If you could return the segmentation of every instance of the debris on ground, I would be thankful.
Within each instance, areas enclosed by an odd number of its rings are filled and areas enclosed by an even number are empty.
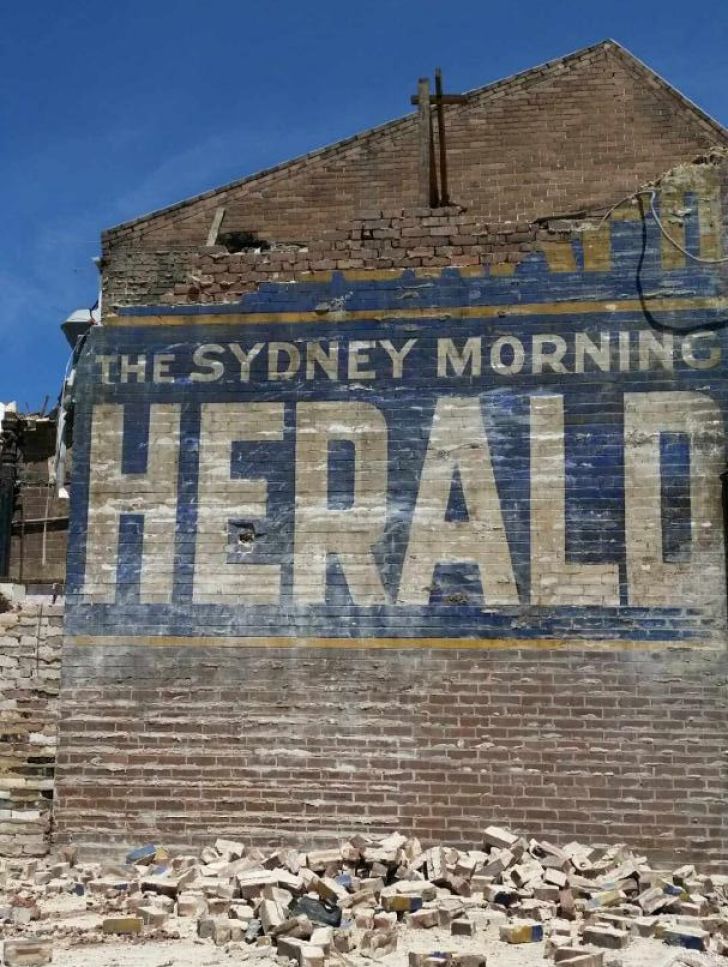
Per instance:
[[[0,920],[3,942],[3,964],[13,967],[51,964],[54,950],[123,940],[131,945],[193,937],[198,943],[221,947],[243,959],[268,959],[301,967],[344,967],[384,959],[396,951],[410,967],[486,967],[485,931],[491,929],[487,952],[513,945],[538,945],[545,958],[562,967],[618,967],[634,942],[659,941],[667,965],[695,964],[695,952],[728,962],[728,875],[699,874],[693,866],[655,868],[625,845],[598,847],[573,842],[560,846],[491,825],[477,848],[462,850],[440,845],[424,848],[417,839],[394,833],[384,836],[357,835],[333,848],[302,851],[286,846],[268,852],[232,839],[219,839],[196,855],[171,855],[158,844],[144,844],[128,853],[125,864],[80,863],[74,849],[66,847],[47,860],[0,860]],[[428,932],[449,942],[428,949]]]

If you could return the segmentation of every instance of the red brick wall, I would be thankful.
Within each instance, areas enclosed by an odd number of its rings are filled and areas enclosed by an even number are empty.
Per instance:
[[[700,118],[613,44],[605,44],[573,58],[474,93],[465,103],[445,109],[452,201],[489,223],[528,222],[540,217],[606,204],[712,145],[725,142],[725,132]],[[271,242],[305,242],[366,212],[419,207],[417,118],[410,116],[347,142],[146,219],[111,231],[104,236],[107,256],[129,247],[155,250],[204,245],[217,206],[226,206],[222,231],[248,230]]]
[[[112,648],[95,657],[93,679],[85,682],[88,658],[83,649],[66,649],[64,709],[61,725],[59,835],[82,838],[88,844],[158,840],[182,846],[233,833],[249,842],[326,841],[355,830],[405,829],[431,841],[473,845],[490,821],[499,821],[534,835],[561,840],[628,841],[659,855],[719,866],[728,863],[726,828],[726,660],[697,653],[507,651],[474,653],[415,649],[384,653],[257,651],[219,648],[202,654],[178,648],[157,648],[138,653],[132,674]]]

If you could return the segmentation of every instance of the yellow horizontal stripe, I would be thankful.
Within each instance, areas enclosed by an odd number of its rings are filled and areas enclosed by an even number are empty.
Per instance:
[[[392,269],[369,270],[365,269],[359,270],[343,270],[343,276],[346,281],[386,281],[400,279],[405,270],[392,268]],[[309,281],[309,277],[305,277],[301,280],[305,282]],[[480,270],[482,275],[482,266]]]
[[[342,638],[320,637],[169,636],[121,635],[116,636],[66,635],[65,644],[77,646],[142,647],[183,647],[288,648],[367,650],[435,649],[450,650],[564,650],[655,651],[678,648],[682,649],[721,650],[719,645],[711,642],[673,641],[647,641],[612,639],[605,640],[565,638],[403,638]]]
[[[505,305],[382,309],[343,311],[274,312],[244,313],[167,314],[136,316],[115,315],[108,318],[106,324],[110,326],[137,327],[167,326],[260,324],[281,323],[291,324],[316,322],[335,323],[362,320],[423,319],[468,319],[541,315],[572,315],[600,313],[643,312],[643,303],[637,299],[626,300],[598,301],[587,300]],[[728,310],[728,297],[709,297],[691,298],[667,297],[647,300],[647,308],[654,312],[702,310]]]

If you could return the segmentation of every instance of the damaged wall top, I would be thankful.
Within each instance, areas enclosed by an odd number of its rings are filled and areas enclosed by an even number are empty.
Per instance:
[[[726,131],[616,43],[608,41],[470,93],[464,103],[446,107],[451,199],[489,223],[527,222],[546,215],[596,206],[613,199],[712,145],[726,143]],[[225,208],[221,232],[248,232],[272,242],[305,242],[365,212],[417,207],[421,202],[417,192],[417,117],[409,116],[199,197],[110,230],[103,238],[106,256],[121,248],[180,248],[204,244],[219,205]]]

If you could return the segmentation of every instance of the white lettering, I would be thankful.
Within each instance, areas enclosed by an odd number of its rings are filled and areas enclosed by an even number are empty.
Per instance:
[[[324,603],[326,598],[326,572],[328,555],[336,554],[344,574],[351,596],[356,604],[371,605],[387,603],[387,597],[372,549],[382,537],[385,523],[387,482],[387,427],[382,413],[374,406],[361,402],[316,402],[298,404],[297,409],[294,581],[294,596],[299,603]],[[329,504],[329,442],[338,440],[350,441],[354,445],[353,496],[351,507],[331,508]]]
[[[202,368],[203,372],[192,371],[190,375],[191,382],[210,382],[215,381],[221,378],[224,372],[224,366],[223,362],[217,359],[209,359],[210,355],[223,354],[225,351],[223,346],[216,344],[203,344],[196,349],[193,355],[193,364],[198,367]]]
[[[579,564],[566,562],[564,418],[563,396],[533,396],[530,401],[531,417],[530,441],[531,487],[531,604],[542,606],[585,605],[619,606],[619,567],[615,564]]]
[[[723,419],[719,406],[707,395],[691,392],[625,393],[624,435],[625,439],[625,525],[629,603],[634,606],[718,606],[725,601],[725,571],[720,474],[725,464]],[[669,563],[664,560],[662,526],[662,471],[660,455],[661,433],[687,434],[690,447],[690,482],[691,546],[690,561]]]
[[[278,441],[283,438],[283,404],[274,402],[202,404],[201,411],[196,545],[193,600],[197,604],[269,604],[278,602],[280,591],[280,565],[229,561],[230,554],[254,550],[257,538],[255,521],[267,516],[267,481],[261,478],[231,477],[232,444],[237,441],[252,442]]]
[[[470,365],[470,376],[481,376],[482,357],[481,346],[482,341],[480,337],[470,337],[465,342],[462,352],[456,347],[452,339],[446,338],[438,339],[438,364],[437,373],[438,377],[448,377],[448,363],[451,367],[455,376],[462,376],[466,374],[466,369]]]
[[[438,563],[472,563],[478,565],[486,605],[512,605],[518,603],[518,596],[491,458],[478,398],[441,397],[437,402],[412,522],[399,591],[398,604],[428,605],[434,569]],[[446,516],[454,474],[458,471],[468,513],[468,521],[447,521]]]

